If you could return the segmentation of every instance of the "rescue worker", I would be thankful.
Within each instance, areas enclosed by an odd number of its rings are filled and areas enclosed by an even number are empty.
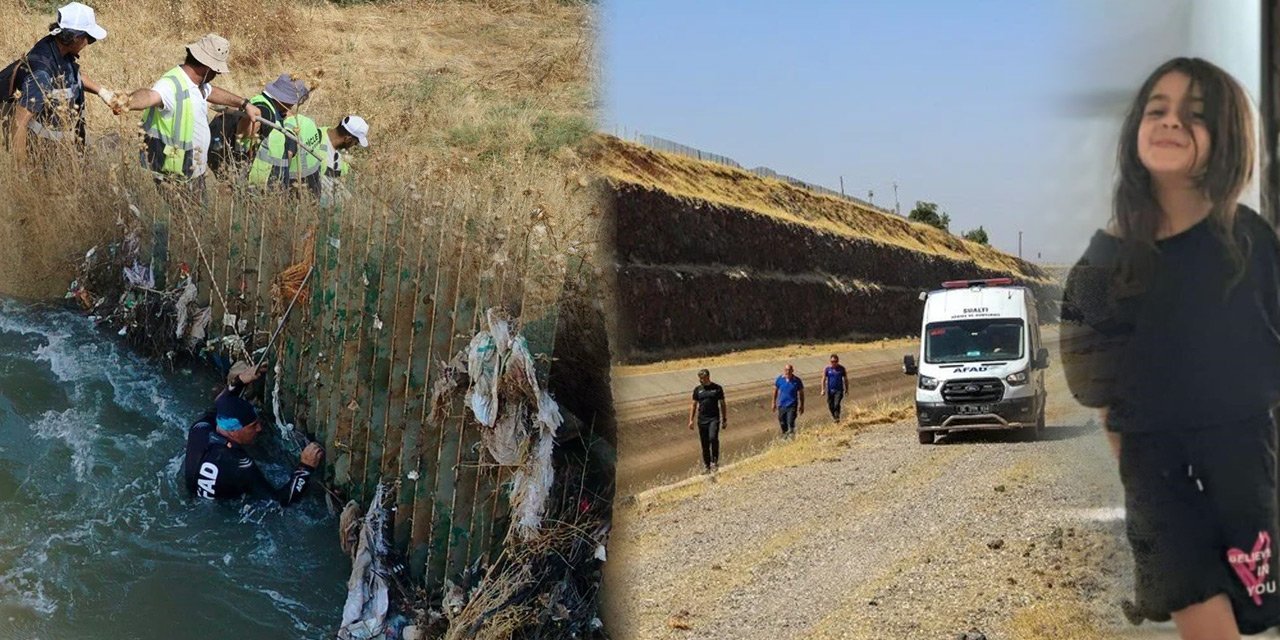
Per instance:
[[[311,475],[318,467],[323,456],[321,446],[312,442],[303,449],[300,461],[284,485],[277,487],[270,483],[244,448],[253,443],[262,430],[262,425],[251,403],[230,390],[218,395],[214,410],[204,414],[189,430],[183,472],[184,484],[192,496],[208,499],[236,499],[245,496],[277,499],[283,506],[295,503],[304,493]]]
[[[322,205],[328,206],[344,198],[342,183],[350,169],[341,152],[357,145],[368,147],[368,123],[360,116],[350,115],[343,118],[337,126],[320,128],[308,117],[298,114],[286,119],[284,128],[288,133],[273,130],[259,150],[250,172],[249,183],[260,186],[304,186],[321,200]]]
[[[114,93],[81,74],[78,59],[86,47],[108,36],[106,30],[97,24],[94,10],[78,1],[60,7],[48,34],[39,40],[27,54],[7,70],[8,82],[3,91],[21,93],[20,98],[5,107],[13,113],[4,115],[3,120],[11,120],[7,138],[18,162],[24,165],[27,161],[29,145],[40,149],[45,144],[72,140],[83,145],[85,137],[84,105],[86,92],[96,95],[113,110]]]
[[[281,187],[290,188],[304,186],[318,195],[323,156],[321,152],[322,134],[320,127],[309,117],[301,114],[294,114],[286,118],[282,124],[283,130],[272,130],[261,145],[250,168],[249,184],[259,187]]]
[[[344,200],[349,196],[344,184],[349,172],[349,166],[341,153],[357,144],[364,148],[368,147],[368,138],[369,124],[358,115],[348,115],[335,127],[322,129],[322,156],[325,160],[320,182],[320,206],[331,206]]]
[[[131,94],[128,109],[145,110],[142,123],[145,139],[145,148],[141,154],[141,162],[160,177],[176,179],[200,187],[206,174],[211,137],[208,113],[210,103],[244,110],[249,117],[261,117],[261,110],[246,99],[211,84],[217,76],[229,73],[230,42],[215,34],[209,34],[187,46],[185,62],[165,73],[150,89],[139,89]]]
[[[222,165],[233,161],[243,168],[256,156],[259,146],[275,128],[263,124],[248,117],[238,111],[218,115],[211,124],[212,137],[209,158],[210,171],[219,171]],[[264,87],[263,91],[250,99],[250,103],[258,107],[264,120],[278,126],[301,104],[308,98],[310,92],[303,81],[285,73]]]

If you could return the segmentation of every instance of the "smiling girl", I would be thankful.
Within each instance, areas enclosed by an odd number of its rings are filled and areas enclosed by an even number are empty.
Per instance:
[[[1157,68],[1141,87],[1124,122],[1118,149],[1119,174],[1112,218],[1106,230],[1097,232],[1066,283],[1062,318],[1078,321],[1080,326],[1064,326],[1062,355],[1069,385],[1080,403],[1103,409],[1105,427],[1117,452],[1126,505],[1126,531],[1135,562],[1135,601],[1125,608],[1130,621],[1174,619],[1182,638],[1222,640],[1260,632],[1280,622],[1280,596],[1277,592],[1277,499],[1276,430],[1270,414],[1280,386],[1280,242],[1273,227],[1238,200],[1252,177],[1255,139],[1247,94],[1229,74],[1205,60],[1178,57]]]

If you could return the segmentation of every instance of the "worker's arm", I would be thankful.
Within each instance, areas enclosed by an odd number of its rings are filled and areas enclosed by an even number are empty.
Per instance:
[[[86,76],[82,76],[81,79],[85,92],[96,95],[112,110],[115,115],[119,115],[124,112],[120,105],[114,104],[116,96],[114,92],[102,86]]]
[[[694,423],[696,414],[697,407],[697,403],[696,399],[692,401],[689,416],[688,423],[688,427],[691,431],[694,427]]]
[[[829,366],[828,369],[824,369],[822,374],[823,378],[823,382],[820,386],[820,396],[826,396],[827,388],[829,384],[828,372]]]
[[[843,393],[846,397],[848,395],[849,387],[849,377],[848,373],[846,369],[842,377],[843,385]]]
[[[288,481],[280,487],[276,487],[269,482],[255,463],[251,465],[252,483],[250,495],[261,498],[272,498],[287,506],[297,502],[305,492],[311,475],[318,467],[323,454],[319,445],[311,442],[303,451],[299,465],[292,472]]]
[[[10,147],[14,154],[15,159],[20,166],[25,166],[27,159],[27,146],[28,126],[35,114],[19,104],[15,105],[10,140]]]
[[[801,383],[797,391],[798,395],[798,414],[804,414],[805,397],[803,384]]]
[[[219,87],[213,86],[207,99],[209,103],[229,107],[236,109],[243,109],[250,120],[262,117],[261,111],[257,106],[250,103],[244,98],[239,96]]]
[[[772,396],[772,410],[775,414],[778,410],[778,399],[779,391],[776,381],[775,383]]]
[[[260,124],[255,120],[248,117],[244,117],[237,122],[236,133],[237,137],[243,139],[251,139],[258,136],[260,129]]]
[[[153,107],[163,107],[163,101],[159,93],[149,88],[145,88],[137,90],[130,94],[128,108],[128,110],[133,111],[141,110]]]
[[[727,408],[725,399],[722,393],[719,402],[719,407],[721,419],[720,420],[720,427],[723,431],[727,424]]]

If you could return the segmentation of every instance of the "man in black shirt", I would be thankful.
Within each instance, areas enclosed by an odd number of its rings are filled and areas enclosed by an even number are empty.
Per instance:
[[[193,496],[209,499],[235,499],[247,495],[254,497],[273,498],[285,506],[296,502],[305,491],[309,478],[321,462],[322,450],[318,444],[310,442],[302,452],[300,462],[287,483],[280,487],[273,486],[243,448],[254,441],[263,428],[251,403],[239,397],[234,391],[228,390],[217,398],[214,411],[206,413],[189,430],[183,474],[186,487]]]
[[[719,432],[725,428],[727,412],[723,387],[710,381],[709,370],[703,369],[698,372],[699,386],[693,389],[688,428],[693,431],[696,418],[702,446],[704,469],[704,473],[710,474],[715,472],[718,466],[719,444],[718,440]]]

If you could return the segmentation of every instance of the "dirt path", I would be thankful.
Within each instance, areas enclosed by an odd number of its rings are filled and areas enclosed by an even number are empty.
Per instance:
[[[697,433],[687,428],[690,399],[683,393],[640,407],[623,410],[624,422],[620,430],[619,461],[617,480],[621,494],[626,495],[692,475],[701,470],[701,446]],[[720,437],[722,465],[756,453],[779,437],[780,431],[776,416],[771,410],[772,388],[767,381],[725,386],[730,423]],[[844,412],[851,412],[855,406],[882,402],[890,398],[908,399],[914,387],[914,378],[902,375],[900,362],[889,362],[862,369],[842,405]],[[797,429],[802,432],[811,427],[832,422],[824,397],[818,396],[816,382],[821,376],[820,372],[798,371],[801,379],[815,381],[806,390],[806,412],[797,421]]]
[[[788,638],[950,638],[976,627],[990,639],[1169,637],[1167,627],[1128,628],[1117,605],[1127,593],[1132,565],[1117,516],[1121,493],[1113,462],[1089,410],[1074,404],[1056,367],[1051,369],[1048,437],[1034,442],[1001,433],[955,434],[930,447],[917,444],[912,422],[804,434],[796,443],[772,446],[763,456],[722,474],[717,483],[702,482],[617,511],[608,574],[610,627],[619,638],[733,638],[773,640]]]
[[[733,364],[711,369],[713,380],[725,387],[730,424],[721,436],[721,465],[727,464],[760,451],[778,437],[779,428],[771,407],[772,382],[785,362],[791,362],[806,385],[806,413],[797,420],[799,430],[832,423],[824,398],[818,394],[828,353],[838,351],[851,376],[849,394],[842,405],[847,415],[854,407],[908,400],[914,388],[914,378],[901,374],[902,355],[914,353],[917,345],[887,340],[884,347],[869,344],[853,351],[839,351],[838,345],[805,347],[816,354],[780,358],[775,349],[759,352],[769,359],[751,362],[742,353]],[[620,494],[627,495],[694,475],[701,470],[701,451],[698,435],[687,428],[691,389],[697,384],[696,371],[700,367],[696,361],[683,361],[687,366],[681,370],[658,367],[652,372],[614,377],[614,392],[620,422],[617,478]],[[1042,335],[1047,344],[1057,340],[1056,327],[1045,327]]]

